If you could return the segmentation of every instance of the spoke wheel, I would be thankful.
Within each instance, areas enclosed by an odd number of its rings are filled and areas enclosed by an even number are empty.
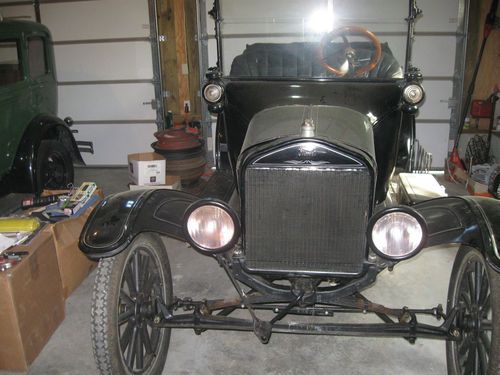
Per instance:
[[[166,359],[170,337],[170,329],[162,329],[154,326],[153,321],[160,314],[158,302],[162,301],[169,306],[172,302],[172,286],[170,268],[166,251],[160,238],[151,234],[140,234],[125,251],[114,257],[101,260],[99,266],[94,289],[92,308],[92,338],[95,359],[101,374],[161,374]]]
[[[448,313],[453,307],[457,308],[457,314],[453,325],[461,331],[461,339],[457,341],[448,341],[446,346],[448,371],[449,374],[462,374],[466,375],[473,374],[500,374],[500,368],[500,276],[485,260],[481,253],[474,249],[467,247],[462,247],[459,251],[453,267],[448,295]]]

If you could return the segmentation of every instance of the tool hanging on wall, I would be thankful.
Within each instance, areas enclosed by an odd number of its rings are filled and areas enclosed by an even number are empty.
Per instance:
[[[483,38],[478,58],[476,62],[471,81],[469,85],[465,101],[460,118],[460,121],[452,152],[447,162],[455,164],[459,163],[462,168],[463,166],[459,158],[458,149],[461,135],[463,131],[465,121],[475,87],[475,85],[479,69],[482,59],[484,51],[488,38],[493,30],[496,26],[496,13],[498,8],[499,0],[493,0],[489,12],[486,17],[484,27]]]

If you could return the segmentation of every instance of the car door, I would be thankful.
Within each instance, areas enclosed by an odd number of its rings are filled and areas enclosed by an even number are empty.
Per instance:
[[[27,37],[27,53],[29,72],[29,81],[31,92],[31,105],[33,113],[38,114],[45,114],[56,115],[57,109],[57,100],[56,83],[54,73],[51,68],[50,57],[47,47],[47,38],[43,35],[32,35]]]
[[[26,71],[23,61],[22,40],[16,37],[0,35],[0,147],[0,178],[4,176],[10,169],[15,158],[18,146],[21,140],[28,121],[30,116],[25,106],[30,103],[29,81],[26,78]]]

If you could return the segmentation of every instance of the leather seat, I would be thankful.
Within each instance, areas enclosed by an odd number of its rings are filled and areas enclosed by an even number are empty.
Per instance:
[[[247,46],[243,53],[234,59],[231,68],[230,75],[237,77],[272,77],[309,78],[334,77],[334,74],[328,71],[319,63],[319,45],[315,43],[306,43],[296,42],[283,44],[267,43],[258,43]],[[390,50],[387,43],[382,43],[382,56],[378,64],[372,71],[365,74],[366,78],[384,79],[399,78],[403,76],[402,69]],[[356,53],[358,60],[362,62],[370,60],[374,50],[373,46],[366,42],[350,43]],[[344,57],[339,54],[340,50],[334,46],[325,51],[325,57],[328,63],[334,66],[338,66],[338,59]]]

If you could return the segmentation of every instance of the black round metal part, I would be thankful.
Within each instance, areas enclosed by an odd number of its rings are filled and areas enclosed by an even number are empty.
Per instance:
[[[43,140],[40,145],[37,156],[37,182],[39,190],[48,189],[67,188],[68,184],[73,182],[74,176],[74,171],[71,157],[67,150],[60,142],[52,140]]]
[[[427,224],[425,220],[421,214],[415,210],[407,206],[399,206],[397,207],[393,207],[380,211],[373,216],[369,221],[367,231],[367,235],[370,247],[375,253],[385,259],[396,260],[404,260],[412,257],[419,253],[425,245],[428,233]],[[372,234],[373,229],[378,220],[384,216],[392,213],[396,213],[400,212],[408,214],[415,218],[420,225],[422,229],[422,238],[420,242],[416,248],[411,252],[403,256],[389,256],[377,248],[373,241]]]
[[[214,67],[210,68],[209,68],[205,76],[209,80],[214,80],[222,77],[222,72],[216,68]]]
[[[419,109],[420,108],[416,105],[410,105],[406,103],[404,103],[401,108],[403,112],[413,115],[418,113]]]
[[[500,321],[498,317],[500,306],[500,297],[494,293],[500,289],[500,276],[485,260],[482,254],[475,249],[468,247],[462,247],[458,253],[453,267],[448,294],[448,315],[453,309],[457,310],[456,316],[453,322],[453,329],[459,336],[460,340],[448,341],[446,346],[447,356],[448,374],[496,374],[500,372]]]
[[[222,103],[218,103],[216,104],[209,104],[208,107],[209,112],[214,113],[219,113],[223,111],[224,109],[224,105],[223,107]]]
[[[209,199],[202,199],[191,204],[185,211],[183,221],[183,227],[184,235],[190,245],[199,252],[204,255],[211,255],[225,252],[232,249],[236,244],[240,236],[241,230],[240,220],[238,216],[231,207],[221,200],[208,198]],[[189,233],[187,225],[189,217],[194,211],[203,206],[214,206],[223,209],[232,218],[234,225],[234,234],[230,241],[224,246],[220,248],[214,249],[201,246],[193,240]]]

